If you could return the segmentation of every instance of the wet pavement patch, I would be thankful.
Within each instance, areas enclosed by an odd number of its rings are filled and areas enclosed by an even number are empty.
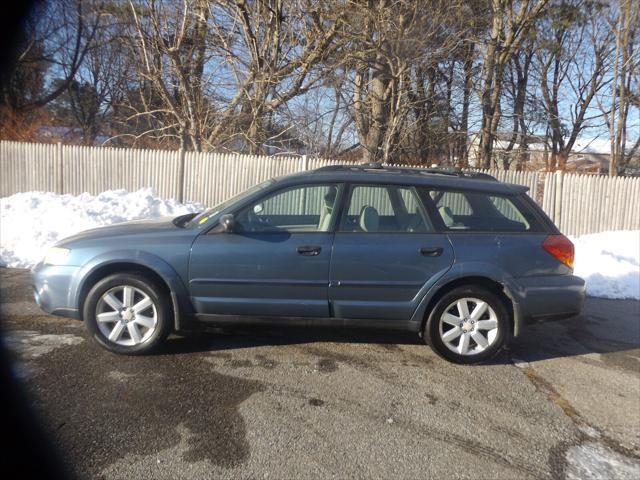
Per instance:
[[[16,353],[24,360],[36,358],[49,353],[55,349],[65,346],[81,344],[85,339],[77,335],[69,334],[42,334],[38,331],[26,330],[12,330],[4,339],[7,347]]]
[[[263,368],[269,369],[273,369],[279,364],[273,360],[270,359],[263,355],[258,354],[254,356],[257,365]]]
[[[318,407],[324,405],[325,402],[323,400],[316,398],[310,398],[308,402],[310,405]]]
[[[430,405],[434,405],[437,403],[438,399],[436,396],[431,394],[425,393],[425,396],[427,400]]]
[[[244,421],[238,411],[239,405],[252,394],[263,390],[262,383],[216,373],[214,365],[203,360],[201,355],[194,353],[133,357],[117,356],[103,350],[91,342],[83,342],[49,351],[46,356],[32,359],[37,371],[26,385],[31,388],[35,405],[42,415],[54,442],[72,463],[81,477],[93,478],[110,464],[126,455],[149,455],[174,446],[181,441],[179,427],[190,431],[183,460],[189,462],[205,460],[226,468],[234,467],[246,461],[250,454]]]
[[[236,369],[257,367],[270,370],[274,369],[279,363],[270,359],[263,355],[257,354],[253,356],[253,360],[246,358],[234,358],[229,352],[216,352],[209,354],[207,360],[209,363],[216,364],[232,369]],[[223,360],[222,362],[216,362],[217,358]]]
[[[230,359],[225,362],[225,366],[232,368],[243,368],[252,367],[253,363],[248,359]]]
[[[334,372],[338,370],[338,365],[336,361],[332,359],[328,358],[323,358],[318,361],[317,368],[321,373],[329,373]]]

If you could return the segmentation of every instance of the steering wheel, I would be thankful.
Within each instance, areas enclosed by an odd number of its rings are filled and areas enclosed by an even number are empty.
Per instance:
[[[270,227],[269,218],[266,216],[262,217],[255,213],[252,207],[247,210],[247,222],[249,226],[249,231],[254,232],[259,232],[269,228]]]

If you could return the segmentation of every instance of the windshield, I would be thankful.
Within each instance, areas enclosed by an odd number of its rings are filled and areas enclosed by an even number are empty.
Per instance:
[[[232,197],[217,205],[198,214],[187,223],[186,222],[185,227],[190,227],[203,224],[213,216],[235,203],[240,201],[258,191],[263,189],[272,184],[275,180],[271,179],[254,186]]]

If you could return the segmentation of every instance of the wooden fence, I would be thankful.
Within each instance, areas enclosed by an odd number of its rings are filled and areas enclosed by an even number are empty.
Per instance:
[[[640,229],[640,177],[614,177],[568,174],[557,172],[545,176],[541,206],[563,232],[573,235],[577,235],[612,230],[633,230]]]
[[[111,189],[135,190],[151,186],[161,197],[214,205],[259,182],[273,177],[339,163],[338,161],[305,157],[275,157],[227,154],[72,146],[56,144],[36,144],[1,141],[0,146],[0,198],[15,193],[34,190],[76,194],[87,192],[94,194]],[[528,186],[531,197],[537,201],[564,233],[575,235],[609,230],[640,229],[640,178],[615,178],[555,173],[489,170],[485,171],[502,181]]]

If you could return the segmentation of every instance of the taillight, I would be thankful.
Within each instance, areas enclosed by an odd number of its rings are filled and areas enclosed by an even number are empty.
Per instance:
[[[574,245],[570,240],[563,235],[559,234],[555,235],[551,235],[546,238],[542,245],[545,250],[559,261],[571,268],[573,268],[574,260]]]

